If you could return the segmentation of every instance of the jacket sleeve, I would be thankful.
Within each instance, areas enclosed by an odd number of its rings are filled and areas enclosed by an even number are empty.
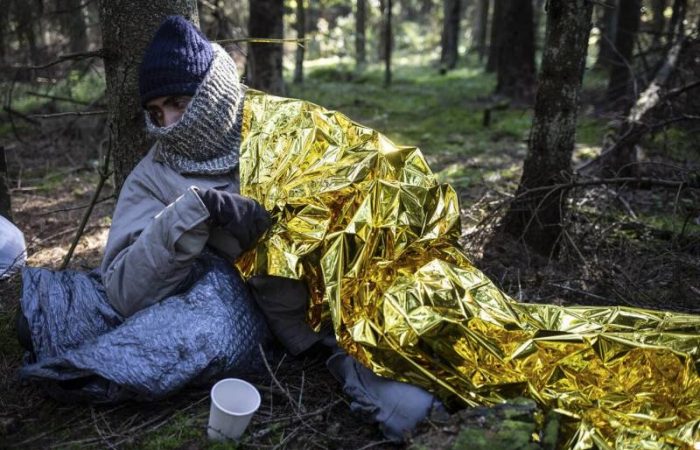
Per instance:
[[[188,278],[194,259],[200,254],[208,239],[209,231],[206,221],[210,215],[192,186],[168,206],[160,201],[158,196],[136,177],[127,180],[122,188],[114,215],[102,265],[103,281],[108,298],[115,309],[126,317],[161,300],[176,290]]]

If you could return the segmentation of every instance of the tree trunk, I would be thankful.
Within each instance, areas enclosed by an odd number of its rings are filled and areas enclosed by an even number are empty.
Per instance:
[[[480,62],[482,61],[485,55],[488,27],[489,0],[478,0],[476,6],[474,14],[474,24],[472,30],[472,37],[473,47],[476,51]]]
[[[155,31],[165,17],[169,15],[181,15],[198,24],[197,6],[195,0],[154,0],[147,2],[136,0],[101,0],[100,5],[100,17],[105,58],[106,93],[109,112],[109,126],[114,166],[115,187],[118,191],[126,177],[147,151],[151,143],[147,138],[144,125],[144,114],[140,104],[138,85],[138,71],[144,51]]]
[[[295,68],[293,82],[297,84],[303,84],[303,69],[305,42],[301,41],[297,43],[296,49]],[[296,12],[296,24],[297,39],[303,40],[305,37],[305,13],[304,0],[296,0],[297,7]]]
[[[540,25],[544,12],[545,7],[544,4],[545,0],[532,0],[533,12],[533,37],[533,45],[536,53],[542,44],[541,40],[543,37],[541,32],[540,34]]]
[[[86,22],[86,10],[85,6],[81,0],[60,0],[58,4],[59,21],[62,32],[68,39],[69,53],[79,53],[84,52],[88,49],[88,44]]]
[[[17,38],[21,47],[29,48],[28,59],[31,64],[37,64],[41,63],[42,57],[40,50],[41,36],[41,16],[43,12],[40,4],[34,1],[16,0],[13,3],[14,18],[16,22],[16,28]]]
[[[632,89],[633,73],[634,64],[632,59],[635,39],[639,27],[641,10],[641,0],[620,0],[615,45],[616,50],[613,57],[606,97],[607,102],[613,109],[628,110],[636,96]]]
[[[603,148],[599,157],[579,167],[578,172],[584,174],[594,174],[600,176],[639,177],[639,170],[637,152],[637,146],[640,140],[651,128],[643,120],[661,105],[667,104],[671,101],[671,97],[662,98],[660,92],[666,90],[669,77],[675,68],[686,39],[684,36],[678,36],[673,45],[666,54],[664,59],[651,82],[644,92],[639,95],[627,115],[626,120],[617,128],[615,140],[608,140],[608,145]],[[676,22],[675,34],[679,34],[682,23]]]
[[[598,44],[598,55],[595,64],[595,68],[608,68],[613,60],[615,53],[614,43],[616,39],[617,31],[617,22],[619,9],[618,6],[619,0],[608,0],[604,3],[598,5],[602,10],[602,16],[598,27],[600,30],[600,36]]]
[[[507,8],[504,12],[502,23],[501,37],[498,61],[496,94],[507,96],[515,100],[528,102],[532,99],[535,86],[535,66],[533,13],[532,2],[528,0],[507,1]]]
[[[575,142],[576,118],[591,23],[592,3],[588,0],[548,0],[547,23],[543,57],[528,150],[519,187],[514,201],[503,222],[503,230],[515,236],[523,237],[524,241],[538,252],[547,255],[556,251],[556,244],[561,233],[561,225],[566,205],[564,192],[547,190],[547,186],[567,181],[571,175],[571,159]]]
[[[460,22],[460,0],[443,0],[443,26],[441,44],[441,62],[442,70],[454,69],[457,63],[458,55],[459,28]]]
[[[652,14],[651,32],[653,33],[652,48],[658,47],[661,41],[664,32],[665,26],[665,22],[664,11],[666,7],[666,0],[652,0],[651,4]]]
[[[282,61],[283,53],[283,46],[278,43],[253,43],[249,45],[246,74],[247,72],[249,86],[277,95],[285,95],[285,90]],[[249,33],[250,38],[275,39],[283,39],[283,24],[284,4],[283,0],[250,0]]]
[[[7,51],[11,38],[9,34],[10,23],[9,14],[9,8],[10,0],[0,0],[0,65],[4,64],[6,59]]]
[[[385,87],[390,86],[392,79],[392,69],[391,65],[392,49],[393,38],[392,19],[392,0],[384,0],[385,4],[385,42],[384,40],[385,48],[384,52],[385,56],[385,72],[384,83]]]
[[[386,32],[387,28],[386,17],[386,6],[387,0],[379,0],[379,8],[380,18],[378,38],[377,56],[379,61],[385,61],[386,58],[387,40]]]
[[[9,220],[12,221],[11,195],[9,187],[9,178],[7,170],[5,151],[4,147],[0,145],[0,214]]]
[[[668,31],[668,41],[667,48],[670,49],[676,39],[677,39],[684,35],[684,20],[686,15],[687,5],[687,0],[674,0]]]
[[[367,61],[366,54],[366,0],[357,0],[356,5],[355,25],[356,31],[355,39],[356,57],[356,69],[360,71],[364,70]]]
[[[498,67],[498,61],[501,44],[502,34],[501,30],[504,17],[504,10],[508,4],[508,0],[494,0],[494,5],[492,14],[489,53],[486,68],[486,72],[495,72]]]

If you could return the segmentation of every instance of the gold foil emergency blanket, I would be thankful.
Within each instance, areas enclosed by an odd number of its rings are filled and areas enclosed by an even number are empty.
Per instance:
[[[343,115],[300,100],[277,98],[250,89],[246,95],[240,164],[241,192],[260,201],[277,221],[263,240],[237,263],[244,277],[262,273],[306,279],[312,293],[308,320],[315,326],[330,316],[340,345],[379,375],[420,385],[450,404],[491,405],[518,396],[527,396],[569,418],[569,449],[606,448],[627,449],[700,448],[700,316],[621,307],[565,307],[518,303],[507,296],[471,263],[457,243],[460,232],[460,212],[457,195],[451,187],[438,183],[418,148],[397,146],[376,131],[354,123]]]

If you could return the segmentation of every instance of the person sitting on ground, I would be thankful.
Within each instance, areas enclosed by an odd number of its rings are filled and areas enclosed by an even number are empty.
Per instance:
[[[101,278],[109,304],[125,320],[123,325],[141,321],[140,330],[160,321],[159,307],[177,308],[177,299],[185,295],[204,275],[198,264],[205,254],[226,260],[229,266],[224,275],[205,272],[215,284],[221,276],[233,279],[234,291],[244,297],[248,288],[273,333],[292,355],[319,353],[330,355],[327,365],[353,399],[352,408],[377,421],[388,438],[399,441],[440,402],[420,387],[378,377],[339,348],[331,333],[317,333],[304,321],[309,295],[305,282],[282,277],[260,275],[249,280],[247,287],[237,290],[242,281],[231,265],[264,234],[271,224],[270,214],[256,200],[240,195],[238,170],[243,108],[248,88],[240,82],[234,62],[222,47],[208,41],[200,31],[183,17],[171,16],[164,20],[146,49],[139,73],[140,100],[145,111],[147,131],[157,141],[126,179],[120,191],[101,267]],[[188,328],[186,312],[176,311],[178,322],[184,324],[178,335],[199,332]],[[158,378],[157,369],[145,367],[145,371]],[[208,375],[220,376],[224,370],[212,373],[207,365]],[[227,301],[243,302],[246,298],[233,298]],[[32,376],[45,373],[35,369]],[[247,342],[251,347],[258,339]]]

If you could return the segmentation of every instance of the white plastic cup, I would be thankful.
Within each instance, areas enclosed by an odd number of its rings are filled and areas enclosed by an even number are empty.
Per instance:
[[[232,378],[228,378],[219,381],[211,388],[211,406],[207,433],[210,440],[218,441],[233,440],[238,440],[247,427],[253,415],[260,406],[261,398],[257,389],[249,383],[243,380]]]

